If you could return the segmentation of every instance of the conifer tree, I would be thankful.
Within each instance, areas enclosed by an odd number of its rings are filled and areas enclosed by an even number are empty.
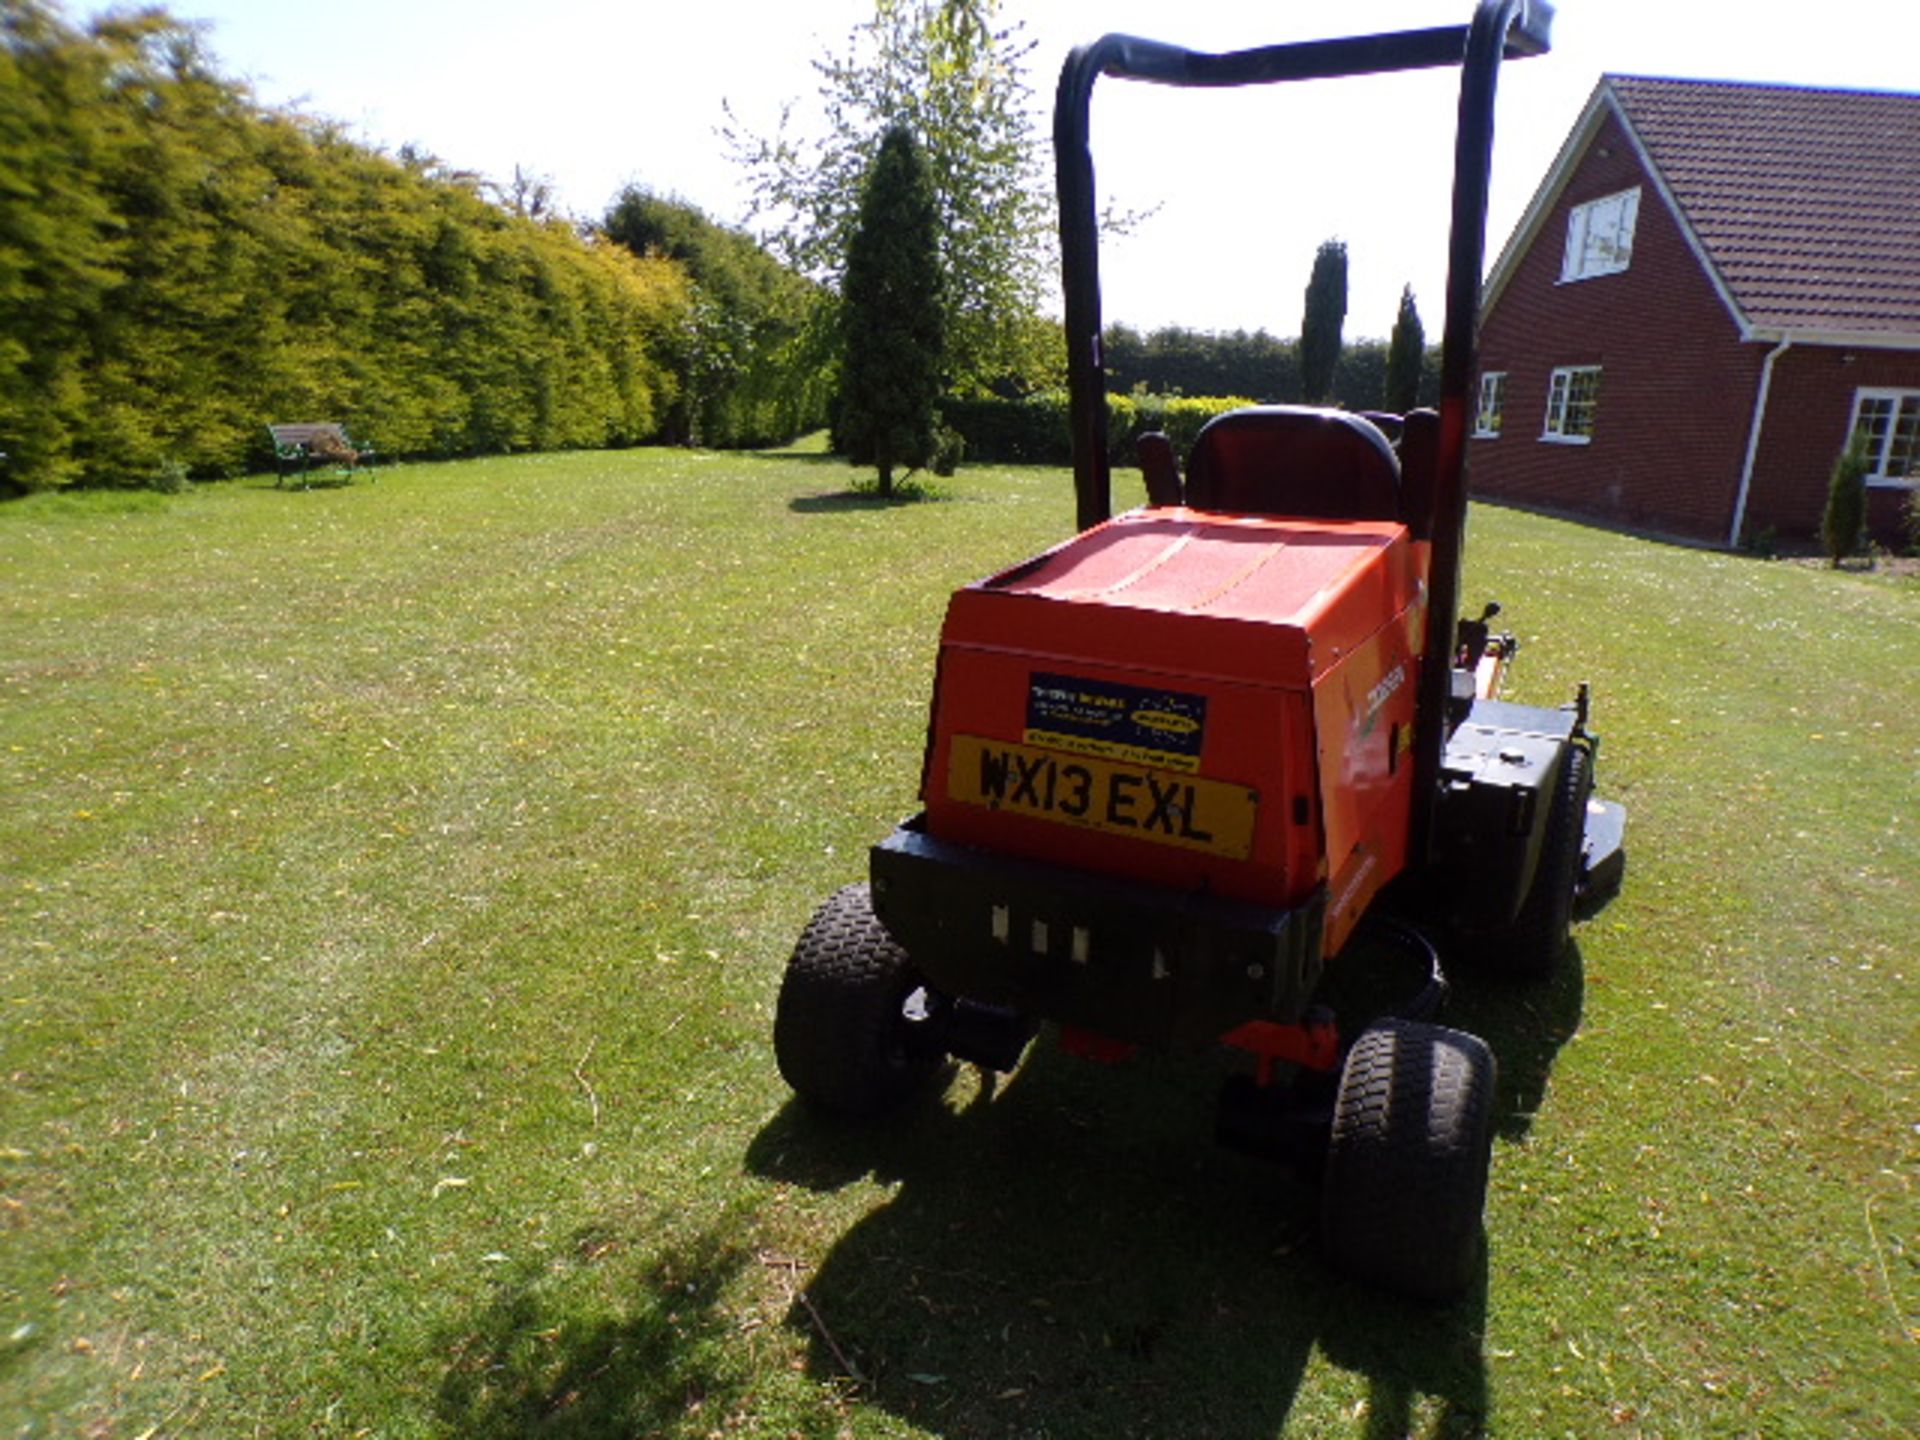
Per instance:
[[[1836,462],[1830,476],[1829,488],[1822,524],[1822,541],[1831,565],[1837,568],[1842,560],[1857,552],[1861,545],[1866,519],[1866,478],[1872,467],[1868,456],[1866,434],[1857,432]]]
[[[842,294],[842,434],[855,453],[872,454],[881,495],[891,495],[894,466],[922,467],[931,456],[943,350],[943,289],[939,253],[939,217],[930,173],[923,150],[907,128],[896,125],[888,130],[863,185],[856,227],[848,244]]]
[[[1341,337],[1347,306],[1347,250],[1342,240],[1323,241],[1317,252],[1306,291],[1300,343],[1300,353],[1304,397],[1308,403],[1323,403],[1332,395],[1334,374],[1341,348]]]
[[[1386,364],[1384,407],[1389,413],[1404,414],[1417,406],[1425,352],[1425,335],[1410,285],[1404,286],[1395,323],[1390,336]]]

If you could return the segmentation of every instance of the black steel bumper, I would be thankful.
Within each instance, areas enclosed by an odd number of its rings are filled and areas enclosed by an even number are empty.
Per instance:
[[[915,816],[870,852],[873,910],[931,985],[943,992],[1160,1050],[1198,1051],[1250,1020],[1297,1021],[1319,977],[1323,894],[1296,910],[1275,909],[1015,859],[934,839]]]

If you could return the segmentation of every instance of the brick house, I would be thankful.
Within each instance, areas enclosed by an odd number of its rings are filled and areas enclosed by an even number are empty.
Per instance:
[[[1856,430],[1866,434],[1873,466],[1868,500],[1873,533],[1893,538],[1904,502],[1920,480],[1920,95],[1604,76],[1488,277],[1483,305],[1478,410],[1470,459],[1474,494],[1711,544],[1732,545],[1756,533],[1818,534],[1831,466]]]

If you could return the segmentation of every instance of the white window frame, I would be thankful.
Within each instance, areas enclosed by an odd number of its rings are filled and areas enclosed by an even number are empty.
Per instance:
[[[1478,438],[1496,438],[1501,434],[1507,375],[1506,371],[1486,371],[1480,377],[1473,437]]]
[[[1596,425],[1599,379],[1602,369],[1600,365],[1558,366],[1551,372],[1546,415],[1541,440],[1552,443],[1585,445],[1591,443]],[[1592,376],[1592,394],[1582,402],[1574,401],[1574,391],[1578,379]],[[1569,421],[1576,423],[1584,417],[1585,429],[1569,429]]]
[[[1565,248],[1559,283],[1566,284],[1623,272],[1630,268],[1641,190],[1636,186],[1574,207],[1569,214]]]
[[[1856,390],[1848,432],[1849,438],[1862,433],[1863,413],[1869,405],[1890,407],[1884,427],[1877,436],[1868,428],[1870,469],[1866,484],[1873,487],[1897,489],[1920,489],[1920,390],[1877,387],[1865,387]],[[1904,449],[1904,474],[1889,474],[1890,460],[1896,449]]]

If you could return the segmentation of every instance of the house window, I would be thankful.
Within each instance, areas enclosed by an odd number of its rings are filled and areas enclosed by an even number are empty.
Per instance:
[[[1559,367],[1552,371],[1543,440],[1573,444],[1588,444],[1593,436],[1601,371],[1601,366]]]
[[[1628,270],[1630,264],[1640,196],[1639,186],[1577,206],[1570,212],[1561,279],[1562,284]]]
[[[1481,376],[1474,432],[1475,437],[1496,438],[1501,432],[1506,372],[1487,372]]]
[[[1920,485],[1920,391],[1861,389],[1856,392],[1851,435],[1864,438],[1870,463],[1869,485],[1911,487]]]

